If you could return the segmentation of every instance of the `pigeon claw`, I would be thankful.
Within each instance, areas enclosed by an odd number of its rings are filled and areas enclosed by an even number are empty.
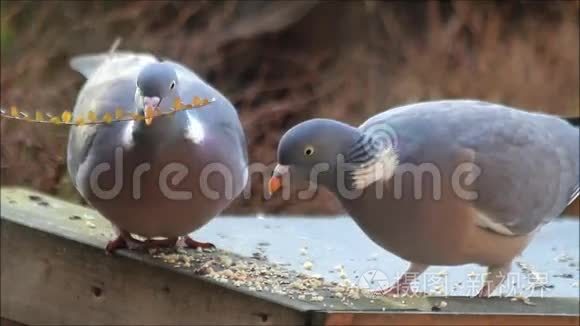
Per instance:
[[[488,298],[490,297],[490,293],[489,288],[487,285],[484,285],[479,292],[475,297],[476,298]]]
[[[110,255],[115,251],[119,249],[121,249],[128,248],[128,244],[125,238],[121,235],[120,234],[117,238],[108,242],[105,249],[106,253],[106,254]]]
[[[106,253],[109,255],[119,249],[126,249],[133,250],[141,248],[145,244],[139,240],[134,238],[129,232],[125,231],[121,231],[119,235],[115,239],[108,242],[105,248]]]
[[[194,249],[198,249],[199,248],[203,250],[204,249],[214,249],[216,248],[214,244],[210,243],[199,242],[195,240],[188,236],[187,235],[184,239],[185,247]]]
[[[119,249],[140,250],[146,250],[160,248],[172,248],[177,246],[178,241],[177,237],[162,239],[148,239],[144,241],[141,241],[134,238],[129,234],[121,234],[114,239],[108,242],[105,249],[107,254],[111,254]],[[199,242],[194,240],[187,235],[183,240],[184,247],[193,249],[212,250],[216,248],[212,243]]]

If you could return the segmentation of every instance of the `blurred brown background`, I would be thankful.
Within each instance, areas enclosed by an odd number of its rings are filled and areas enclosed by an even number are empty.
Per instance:
[[[390,107],[423,100],[443,98],[475,98],[498,102],[522,108],[571,116],[579,115],[579,1],[499,1],[387,2],[363,1],[326,2],[306,1],[145,1],[141,2],[81,1],[1,1],[1,106],[16,105],[25,110],[41,109],[55,113],[71,109],[84,78],[68,67],[68,59],[77,54],[106,51],[117,37],[122,37],[121,50],[144,51],[183,62],[224,93],[237,107],[248,138],[251,160],[269,164],[275,160],[275,148],[283,132],[298,122],[314,117],[328,117],[358,125],[371,115]],[[81,201],[68,180],[65,163],[67,127],[1,120],[1,180],[3,185],[25,185],[75,201]],[[314,201],[287,203],[277,197],[267,201],[263,199],[262,180],[257,175],[252,181],[252,198],[236,200],[227,213],[335,213],[341,210],[328,193],[322,191]]]

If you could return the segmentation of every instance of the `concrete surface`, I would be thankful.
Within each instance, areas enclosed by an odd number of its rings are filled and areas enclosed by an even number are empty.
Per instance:
[[[373,243],[349,217],[312,218],[290,217],[286,218],[262,216],[258,218],[219,217],[192,235],[201,241],[211,241],[219,248],[247,256],[263,252],[272,262],[286,264],[292,269],[304,271],[304,262],[309,261],[313,263],[312,272],[320,274],[328,280],[340,280],[339,273],[335,267],[342,264],[349,279],[361,287],[376,288],[389,284],[398,278],[407,268],[407,263]],[[544,226],[520,258],[516,260],[509,276],[510,282],[505,282],[500,290],[503,295],[519,295],[541,297],[579,297],[579,220],[575,219],[559,219]],[[483,281],[485,268],[477,265],[454,266],[456,267],[433,266],[416,282],[417,290],[430,293],[435,289],[434,284],[442,285],[443,293],[432,293],[440,295],[475,295]],[[531,269],[537,273],[537,277],[545,279],[547,287],[527,288],[530,284],[529,274],[521,270],[517,263],[530,265]]]

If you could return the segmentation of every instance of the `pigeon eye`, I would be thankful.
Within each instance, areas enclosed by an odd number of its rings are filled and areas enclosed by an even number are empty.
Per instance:
[[[304,151],[304,155],[307,156],[311,156],[314,152],[314,148],[311,146],[307,146]]]
[[[175,85],[175,81],[172,81],[170,87],[171,90],[174,89]]]

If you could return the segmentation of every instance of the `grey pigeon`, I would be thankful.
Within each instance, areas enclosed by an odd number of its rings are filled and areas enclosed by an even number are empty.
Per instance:
[[[169,60],[161,60],[152,55],[127,52],[115,52],[75,57],[69,62],[73,68],[88,78],[77,97],[72,119],[85,118],[92,109],[98,118],[107,113],[114,115],[119,108],[127,114],[143,114],[147,106],[161,112],[168,112],[177,98],[187,105],[196,96],[203,98],[215,98],[214,102],[204,107],[180,111],[172,115],[160,116],[150,121],[127,121],[108,124],[74,126],[70,132],[68,146],[68,171],[74,186],[88,202],[113,224],[119,236],[106,246],[109,252],[119,248],[146,245],[174,245],[182,235],[188,247],[213,247],[212,244],[194,241],[187,235],[203,226],[222,211],[241,193],[248,179],[248,162],[245,136],[235,108],[224,96],[183,65]],[[138,240],[131,235],[145,237],[145,241]],[[167,238],[160,241],[157,237]]]
[[[528,112],[492,103],[472,100],[444,100],[419,103],[391,109],[374,116],[357,128],[334,120],[320,119],[309,120],[290,129],[281,139],[278,149],[278,164],[269,183],[272,192],[277,191],[289,175],[291,180],[316,182],[334,193],[346,211],[376,244],[411,263],[406,275],[389,288],[379,292],[386,294],[410,292],[410,282],[432,265],[457,265],[476,263],[488,267],[489,274],[478,296],[488,297],[509,273],[514,257],[521,253],[539,228],[562,213],[579,195],[579,129],[557,116]]]

